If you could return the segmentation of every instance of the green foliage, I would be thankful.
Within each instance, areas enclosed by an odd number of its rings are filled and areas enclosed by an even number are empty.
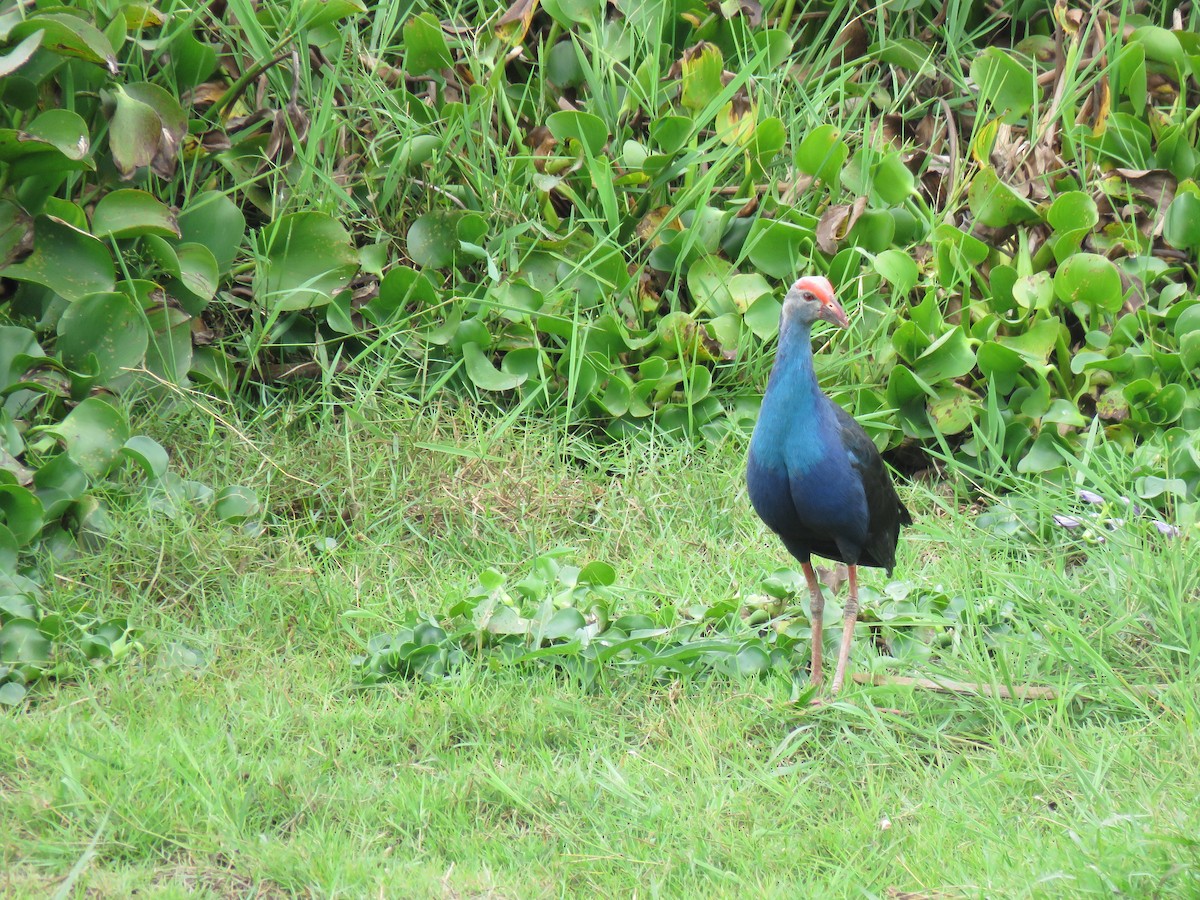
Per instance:
[[[790,570],[776,572],[763,583],[761,595],[660,611],[652,615],[620,612],[621,589],[616,585],[614,568],[598,561],[581,568],[563,561],[570,551],[558,550],[537,557],[528,576],[511,585],[499,571],[490,568],[481,573],[477,583],[435,615],[408,613],[397,632],[372,637],[363,653],[352,658],[358,682],[365,686],[400,677],[434,681],[459,673],[468,662],[493,669],[548,664],[590,686],[606,668],[688,679],[720,674],[733,677],[779,675],[794,680],[807,661],[812,633],[807,620],[783,614],[808,594],[802,575]],[[881,592],[863,588],[861,621],[875,632],[875,642],[887,652],[880,662],[926,662],[937,648],[950,648],[964,599],[894,581]],[[828,629],[829,652],[835,653],[838,635]],[[837,615],[836,599],[829,604],[831,618]],[[997,618],[997,627],[1012,628]]]

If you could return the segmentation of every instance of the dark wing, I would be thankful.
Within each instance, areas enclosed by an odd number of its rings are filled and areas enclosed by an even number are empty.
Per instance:
[[[900,500],[875,444],[854,418],[837,404],[829,401],[834,410],[841,441],[853,468],[858,473],[866,498],[869,522],[860,560],[861,564],[885,568],[890,576],[895,560],[895,551],[901,525],[912,524],[911,516]]]

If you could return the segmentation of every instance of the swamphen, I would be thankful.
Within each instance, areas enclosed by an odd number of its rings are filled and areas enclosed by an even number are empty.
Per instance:
[[[786,295],[782,310],[777,353],[750,446],[747,470],[748,493],[757,514],[801,564],[811,595],[812,654],[811,679],[814,685],[822,682],[822,634],[824,599],[810,560],[813,554],[847,564],[850,596],[844,611],[844,629],[831,691],[836,694],[843,684],[858,610],[857,565],[881,567],[891,574],[901,524],[911,524],[911,516],[901,502],[874,443],[858,423],[820,390],[814,373],[810,340],[811,325],[819,319],[847,328],[849,321],[827,278],[808,275],[796,281]]]

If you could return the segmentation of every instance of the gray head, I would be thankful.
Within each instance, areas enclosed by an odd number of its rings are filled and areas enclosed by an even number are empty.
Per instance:
[[[785,297],[783,307],[783,320],[786,325],[792,323],[809,326],[818,319],[829,322],[843,328],[848,327],[849,322],[846,313],[836,297],[830,281],[825,276],[804,276],[793,284]]]

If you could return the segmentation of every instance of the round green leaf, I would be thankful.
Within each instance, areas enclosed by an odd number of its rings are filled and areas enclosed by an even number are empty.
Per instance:
[[[51,109],[40,114],[23,129],[0,129],[0,159],[11,165],[10,178],[20,180],[32,176],[84,169],[93,169],[94,165],[88,157],[90,141],[87,125],[77,113],[63,109]]]
[[[790,222],[759,218],[751,228],[745,243],[750,260],[761,271],[776,278],[787,279],[794,278],[810,258],[814,236],[814,231]]]
[[[15,574],[20,547],[14,534],[6,525],[0,524],[0,574],[7,575]],[[12,607],[20,606],[16,611],[19,616],[32,618],[35,613],[32,602],[22,595],[14,597],[0,597],[0,613],[6,613],[2,618],[7,618],[11,616]]]
[[[140,435],[136,435],[127,440],[121,452],[140,466],[148,477],[156,478],[161,477],[167,472],[169,465],[169,458],[167,452],[159,443],[148,437]]]
[[[772,338],[778,333],[780,317],[782,306],[772,295],[768,294],[762,296],[750,306],[745,313],[744,320],[753,333],[762,340],[768,340]]]
[[[58,351],[65,365],[76,371],[84,371],[89,354],[94,354],[99,366],[94,374],[102,383],[122,374],[122,370],[140,365],[145,357],[149,336],[143,313],[133,299],[123,292],[104,292],[82,298],[67,308],[58,322]]]
[[[30,490],[22,486],[10,484],[0,486],[0,516],[20,547],[30,543],[40,531],[44,522],[43,506],[39,498]]]
[[[119,457],[121,449],[130,436],[128,421],[123,413],[99,398],[92,397],[84,400],[77,406],[57,426],[48,426],[46,430],[62,439],[72,460],[92,477],[103,477]]]
[[[210,250],[217,264],[218,272],[224,274],[230,271],[245,234],[245,218],[240,208],[224,193],[217,191],[207,191],[194,196],[177,216],[181,241],[202,244]]]
[[[1099,214],[1095,200],[1084,191],[1066,191],[1055,198],[1047,213],[1047,220],[1056,232],[1069,232],[1078,229],[1092,229],[1099,221]]]
[[[0,55],[0,78],[6,77],[19,69],[30,59],[41,44],[45,34],[44,29],[39,29],[29,34],[21,40],[7,53]]]
[[[255,492],[249,488],[239,485],[232,485],[224,488],[216,494],[215,499],[214,509],[218,517],[227,522],[240,523],[255,516],[261,511],[261,504]]]
[[[806,174],[819,178],[826,184],[833,184],[838,178],[849,154],[849,146],[840,139],[840,133],[835,126],[828,124],[817,127],[805,135],[796,152],[795,160],[798,168]]]
[[[1002,182],[993,168],[989,166],[981,169],[973,179],[968,190],[968,201],[971,211],[982,224],[992,227],[1003,227],[1011,225],[1037,221],[1039,217],[1032,205]]]
[[[57,219],[45,215],[36,217],[33,252],[19,264],[9,266],[3,272],[5,277],[41,284],[68,300],[74,301],[93,293],[111,291],[115,284],[115,271],[111,254],[104,244],[92,236]]]
[[[215,294],[219,279],[219,266],[212,252],[204,243],[182,243],[174,248],[178,265],[177,276],[184,287],[206,304]]]
[[[874,268],[881,276],[891,284],[896,295],[903,296],[909,293],[916,285],[919,275],[919,271],[916,262],[906,253],[897,249],[888,249],[878,254],[873,261]]]
[[[43,31],[42,48],[61,55],[73,57],[105,66],[113,76],[118,72],[117,62],[113,48],[107,37],[86,19],[64,12],[47,12],[39,15],[33,15],[13,25],[7,36],[9,40],[21,40],[38,31]]]
[[[348,232],[339,222],[327,214],[309,211],[289,214],[264,227],[260,232],[264,257],[255,276],[254,290],[262,306],[283,311],[305,309],[330,303],[334,294],[345,288],[358,269],[358,260]]]
[[[407,248],[409,257],[420,266],[431,268],[445,268],[453,263],[459,247],[459,239],[457,231],[458,214],[440,210],[421,214],[410,227],[407,236]]]
[[[404,68],[411,75],[418,75],[451,67],[453,60],[439,21],[431,12],[425,12],[408,20],[403,27],[404,59]]]
[[[987,47],[972,60],[970,71],[971,77],[979,89],[982,100],[994,110],[1005,113],[1004,120],[1012,124],[1030,110],[1036,100],[1038,93],[1035,70],[1028,62],[1018,60],[1010,53],[998,47]]]
[[[109,144],[113,160],[123,177],[128,178],[139,168],[151,165],[158,151],[163,132],[163,122],[153,107],[131,96],[121,85],[114,87],[115,107],[109,130]]]
[[[892,151],[884,156],[875,166],[872,184],[873,189],[887,205],[900,205],[915,192],[915,177],[903,160],[900,151]]]
[[[1190,192],[1184,192],[1177,195],[1168,208],[1164,224],[1163,238],[1171,245],[1179,249],[1200,250],[1200,198]]]
[[[98,238],[127,238],[150,234],[166,237],[179,237],[179,227],[175,216],[167,206],[145,191],[130,189],[123,189],[107,193],[96,205],[92,219],[92,233]]]
[[[1094,309],[1115,312],[1123,306],[1124,298],[1119,271],[1113,263],[1105,257],[1089,253],[1078,253],[1066,260],[1059,268],[1054,278],[1054,292],[1061,300],[1068,303],[1083,303]]]
[[[462,350],[467,374],[473,384],[483,390],[492,391],[508,391],[523,383],[527,379],[525,374],[510,374],[498,370],[484,354],[476,342],[463,343]]]
[[[651,122],[649,127],[651,140],[659,147],[663,154],[670,156],[676,153],[684,147],[692,134],[695,124],[690,117],[673,115],[666,115],[657,118]]]
[[[574,110],[553,112],[546,120],[546,124],[552,135],[560,141],[577,140],[583,147],[586,155],[590,157],[599,157],[609,138],[608,130],[603,120],[593,114]]]
[[[0,705],[13,706],[19,705],[24,699],[27,693],[27,688],[22,684],[12,681],[8,681],[0,686]]]

